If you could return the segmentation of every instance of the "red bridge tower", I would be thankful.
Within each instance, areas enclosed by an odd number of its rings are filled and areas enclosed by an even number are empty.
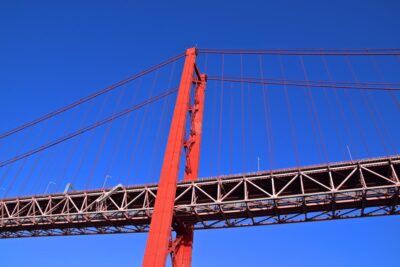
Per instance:
[[[186,56],[178,92],[163,163],[161,171],[158,190],[150,227],[143,263],[142,267],[164,267],[169,253],[171,255],[173,266],[180,267],[187,267],[191,266],[192,249],[193,241],[193,225],[188,225],[174,219],[174,203],[179,171],[179,165],[182,151],[186,150],[186,158],[184,180],[187,181],[196,180],[198,175],[204,106],[204,102],[205,90],[207,78],[205,74],[201,74],[196,64],[197,48],[190,48],[186,50]],[[190,132],[186,138],[186,130],[187,114],[190,114]],[[171,241],[171,230],[172,226],[176,232],[176,239]],[[194,98],[191,104],[191,92],[194,87]]]

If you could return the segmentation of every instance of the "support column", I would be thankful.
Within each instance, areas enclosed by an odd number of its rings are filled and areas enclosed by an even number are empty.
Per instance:
[[[159,184],[147,241],[144,259],[142,267],[165,267],[166,261],[168,255],[174,204],[178,177],[180,158],[183,149],[186,119],[189,107],[190,93],[192,85],[197,51],[194,47],[186,50],[186,57],[183,70],[170,129],[166,150],[165,151],[163,164],[160,175]]]
[[[189,138],[186,143],[186,163],[184,181],[190,181],[197,180],[200,160],[200,149],[202,133],[202,128],[204,108],[205,91],[207,78],[205,74],[201,74],[195,92],[194,104],[192,109],[191,126],[191,130]],[[193,238],[194,236],[193,225],[181,225],[177,230],[177,234],[176,239],[179,240],[172,257],[173,267],[190,267],[192,260]]]
[[[199,166],[200,158],[200,148],[202,136],[202,128],[204,109],[204,102],[207,77],[205,74],[201,74],[195,90],[194,104],[191,110],[192,115],[191,118],[191,130],[189,138],[185,145],[187,150],[186,157],[186,163],[185,170],[184,181],[193,181],[198,179]]]

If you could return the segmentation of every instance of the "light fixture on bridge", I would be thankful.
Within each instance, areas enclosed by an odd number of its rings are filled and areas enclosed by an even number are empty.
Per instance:
[[[114,187],[108,192],[101,196],[94,202],[99,203],[100,203],[104,201],[119,189],[122,189],[123,187],[123,185],[121,184],[119,184]]]
[[[63,193],[65,194],[69,192],[70,190],[72,191],[76,191],[72,183],[69,182],[69,184],[68,182],[65,188]]]
[[[48,190],[51,185],[55,185],[57,184],[53,181],[49,181],[49,183],[48,183],[44,192],[44,194],[47,194]]]

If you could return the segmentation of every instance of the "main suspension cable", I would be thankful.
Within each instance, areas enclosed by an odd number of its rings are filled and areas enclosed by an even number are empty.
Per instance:
[[[385,56],[400,55],[400,48],[369,49],[228,49],[200,48],[198,53],[209,54],[235,54],[266,55],[302,55],[313,56],[317,55],[334,56],[374,56],[378,55],[381,56]]]
[[[320,81],[316,81],[312,80],[308,81],[302,80],[293,80],[271,79],[248,78],[232,77],[208,76],[208,80],[213,81],[217,81],[237,83],[246,83],[261,84],[282,85],[299,87],[310,86],[308,87],[330,88],[362,90],[392,91],[400,91],[400,84],[389,84],[358,82],[342,82]]]
[[[15,128],[0,134],[0,140],[5,138],[9,136],[24,130],[46,120],[47,120],[57,115],[67,111],[73,108],[89,101],[115,89],[136,79],[154,71],[180,59],[186,55],[180,54],[156,65],[149,68],[127,78],[109,86],[103,89],[67,105],[56,110],[46,114],[43,116],[28,122],[19,126]]]
[[[78,130],[60,138],[55,140],[36,148],[7,160],[0,162],[0,168],[16,162],[22,159],[26,158],[49,148],[64,142],[75,137],[94,129],[121,117],[147,105],[157,101],[163,98],[176,92],[177,90],[175,87],[174,89],[170,89],[160,94],[146,100],[130,108],[125,109],[102,120],[98,121],[91,125],[84,128]]]

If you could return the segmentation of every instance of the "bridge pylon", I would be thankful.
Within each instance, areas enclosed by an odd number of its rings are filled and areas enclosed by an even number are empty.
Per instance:
[[[174,267],[187,267],[191,266],[192,251],[193,245],[193,225],[188,225],[181,222],[174,218],[174,203],[175,197],[182,151],[185,150],[186,154],[184,177],[185,181],[197,180],[198,175],[204,106],[204,100],[207,77],[205,74],[201,74],[196,64],[197,48],[189,48],[187,50],[176,101],[163,163],[160,176],[158,190],[151,221],[150,228],[142,267],[165,267],[168,255],[171,255],[172,263]],[[188,114],[190,115],[190,127],[187,139],[186,137],[186,126]],[[176,236],[174,240],[171,239],[171,231],[172,227],[176,232]],[[194,96],[191,102],[192,87],[194,90]]]

